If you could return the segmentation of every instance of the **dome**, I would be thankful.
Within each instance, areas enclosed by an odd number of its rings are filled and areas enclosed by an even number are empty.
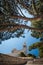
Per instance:
[[[18,50],[14,48],[12,51],[13,54],[14,52]]]

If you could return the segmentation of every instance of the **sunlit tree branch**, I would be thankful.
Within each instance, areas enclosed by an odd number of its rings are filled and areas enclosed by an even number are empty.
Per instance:
[[[27,20],[32,22],[33,21],[40,21],[41,20],[41,16],[36,17],[32,18],[25,17],[21,16],[12,15],[9,17],[13,18],[17,18]]]

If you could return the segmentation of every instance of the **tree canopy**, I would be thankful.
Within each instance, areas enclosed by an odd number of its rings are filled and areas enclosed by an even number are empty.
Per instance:
[[[23,35],[21,34],[23,34],[25,29],[29,29],[30,30],[38,32],[37,31],[40,33],[42,33],[43,31],[43,1],[41,0],[0,0],[0,38],[1,40],[5,40],[6,38],[6,40],[12,37],[19,37]],[[28,15],[29,14],[33,16],[32,19],[30,16],[30,18],[26,16],[23,12],[24,9],[26,14],[28,11]],[[26,23],[28,23],[30,21],[32,25],[31,24],[31,28],[28,24],[28,27]],[[37,20],[37,22],[36,26],[37,24],[36,28],[34,24],[33,26],[33,21],[35,24]],[[40,27],[41,24],[41,29]],[[24,25],[23,23],[24,21]],[[41,23],[38,23],[39,22]]]

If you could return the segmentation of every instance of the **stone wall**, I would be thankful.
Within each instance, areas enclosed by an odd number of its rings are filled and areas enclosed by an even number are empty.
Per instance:
[[[31,57],[19,57],[25,60],[28,60],[26,61],[30,64],[43,64],[43,58],[41,58],[37,59],[39,58],[35,59]]]
[[[31,57],[15,57],[3,54],[0,54],[0,65],[22,65],[27,63],[28,65],[31,64],[43,64],[43,58],[35,59]]]
[[[14,57],[8,55],[2,54],[0,54],[0,65],[19,65],[24,64],[28,61],[26,61],[20,58]]]

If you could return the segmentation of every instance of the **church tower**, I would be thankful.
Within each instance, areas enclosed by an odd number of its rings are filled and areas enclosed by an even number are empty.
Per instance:
[[[25,42],[23,45],[23,48],[24,54],[27,54],[27,47]]]

